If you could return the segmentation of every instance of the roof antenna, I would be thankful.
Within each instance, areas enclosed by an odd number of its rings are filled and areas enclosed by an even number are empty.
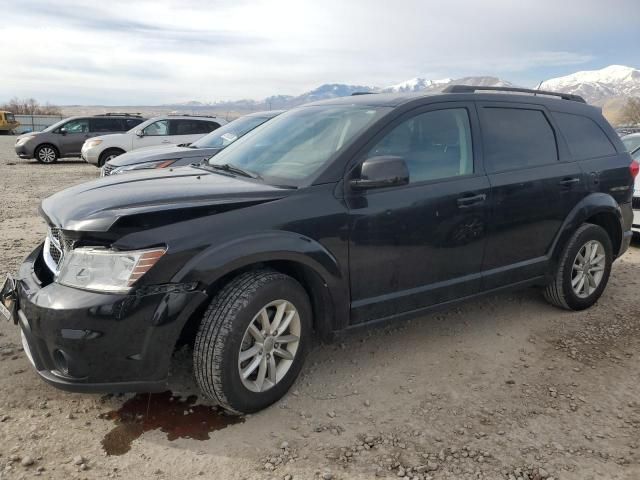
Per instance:
[[[544,82],[544,80],[541,80],[536,87],[535,90],[540,90],[541,87]],[[534,96],[537,96],[537,94],[534,94]]]

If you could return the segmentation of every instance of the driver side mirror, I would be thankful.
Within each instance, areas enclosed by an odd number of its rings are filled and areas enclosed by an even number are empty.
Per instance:
[[[61,129],[60,127],[59,133],[64,136],[65,135],[67,134],[67,130],[63,127]]]
[[[135,131],[135,134],[139,137],[143,137],[144,135],[144,134],[143,130],[139,129]]]
[[[349,180],[351,188],[358,190],[404,185],[409,184],[409,172],[405,161],[402,157],[396,156],[377,156],[365,160],[361,167],[360,177]]]

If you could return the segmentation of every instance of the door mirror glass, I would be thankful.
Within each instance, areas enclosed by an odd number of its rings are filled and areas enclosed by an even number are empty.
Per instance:
[[[362,164],[359,178],[351,179],[350,184],[353,189],[361,190],[365,189],[404,185],[409,184],[409,172],[405,161],[402,157],[396,156],[379,156],[366,159]]]

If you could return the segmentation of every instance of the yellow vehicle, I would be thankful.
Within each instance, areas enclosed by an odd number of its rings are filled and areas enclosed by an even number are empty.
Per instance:
[[[13,113],[6,111],[0,111],[0,134],[9,133],[18,127],[20,123],[16,121]]]

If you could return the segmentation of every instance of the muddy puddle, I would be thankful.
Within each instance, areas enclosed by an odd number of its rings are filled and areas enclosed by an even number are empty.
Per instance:
[[[225,415],[217,408],[204,405],[195,405],[197,397],[191,396],[184,399],[167,392],[155,394],[139,394],[126,401],[120,409],[101,414],[100,418],[114,421],[116,425],[104,438],[101,443],[107,455],[122,455],[129,451],[133,442],[145,432],[153,430],[159,430],[167,434],[167,439],[171,441],[181,438],[186,438],[200,440],[207,440],[211,432],[221,429],[233,424],[243,422],[244,418]]]

